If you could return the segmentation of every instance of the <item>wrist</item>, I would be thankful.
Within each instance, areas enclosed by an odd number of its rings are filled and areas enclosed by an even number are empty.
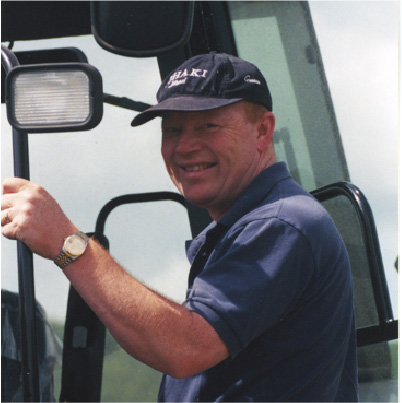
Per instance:
[[[60,252],[54,260],[54,263],[62,269],[63,269],[70,263],[76,260],[85,253],[88,243],[88,236],[83,232],[79,231],[67,236],[64,240],[63,245]]]

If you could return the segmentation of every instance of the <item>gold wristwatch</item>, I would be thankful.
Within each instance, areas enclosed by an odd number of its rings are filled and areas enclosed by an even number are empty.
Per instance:
[[[84,254],[86,250],[88,242],[88,236],[83,232],[78,232],[65,238],[62,250],[58,257],[54,261],[54,263],[63,269],[70,263],[76,260],[80,256]]]

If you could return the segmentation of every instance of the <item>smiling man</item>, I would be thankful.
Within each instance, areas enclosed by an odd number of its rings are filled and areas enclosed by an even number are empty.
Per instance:
[[[272,140],[275,121],[274,116],[271,112],[262,113],[258,119],[250,120],[248,111],[255,107],[246,101],[240,101],[234,104],[211,111],[195,112],[168,112],[163,116],[162,131],[162,155],[172,180],[187,200],[198,206],[207,208],[212,218],[216,221],[223,217],[240,194],[252,181],[256,176],[276,160]]]
[[[214,221],[186,247],[191,266],[187,296],[182,305],[170,301],[148,288],[126,273],[100,245],[80,232],[64,214],[54,199],[40,186],[18,179],[7,179],[3,185],[1,224],[4,237],[22,240],[36,253],[55,262],[128,353],[164,373],[159,395],[159,401],[357,401],[356,352],[352,281],[346,249],[331,219],[322,207],[291,178],[284,162],[276,162],[273,141],[275,123],[271,96],[264,78],[256,66],[232,56],[213,53],[193,57],[171,73],[162,83],[157,95],[158,104],[136,116],[131,125],[137,126],[162,115],[162,155],[171,178],[181,193],[193,204],[207,209]]]

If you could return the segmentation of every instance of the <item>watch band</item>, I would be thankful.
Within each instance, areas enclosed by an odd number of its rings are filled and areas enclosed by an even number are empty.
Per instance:
[[[62,250],[59,255],[58,255],[54,261],[54,263],[62,269],[63,269],[70,263],[74,261],[80,256],[85,253],[86,248],[88,243],[88,236],[83,232],[80,231],[76,233],[71,235],[65,239]],[[80,238],[85,241],[85,245],[83,250],[77,255],[69,253],[66,249],[66,243],[69,239],[74,237],[79,238]]]
[[[66,253],[62,251],[59,255],[54,261],[54,263],[62,269],[66,266],[73,261],[73,259],[72,257],[67,255]]]

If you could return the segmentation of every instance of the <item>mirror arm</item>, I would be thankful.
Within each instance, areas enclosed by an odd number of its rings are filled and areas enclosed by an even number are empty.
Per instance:
[[[151,107],[151,105],[140,101],[135,101],[125,97],[118,97],[110,94],[104,93],[103,96],[103,102],[106,103],[125,109],[140,112],[144,111],[150,107]]]

